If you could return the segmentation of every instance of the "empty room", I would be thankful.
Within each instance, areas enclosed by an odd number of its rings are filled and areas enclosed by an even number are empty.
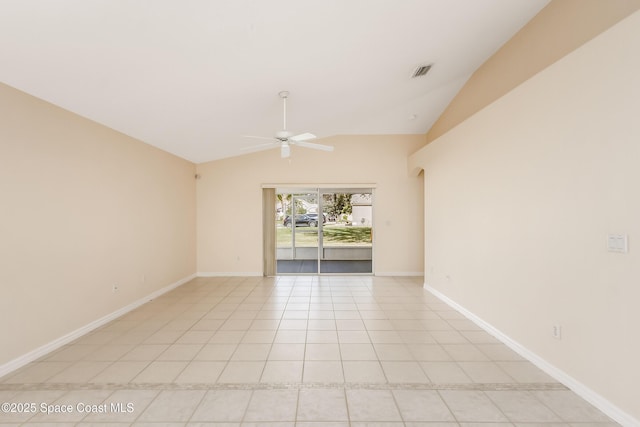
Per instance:
[[[640,252],[640,188],[640,0],[186,0],[0,0],[0,426],[297,427],[595,427],[640,426],[640,309]]]

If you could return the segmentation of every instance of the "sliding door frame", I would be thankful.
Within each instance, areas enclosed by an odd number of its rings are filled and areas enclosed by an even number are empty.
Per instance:
[[[299,275],[292,273],[277,273],[277,239],[275,229],[275,212],[274,208],[278,193],[291,194],[315,193],[318,200],[318,225],[317,272],[305,274],[309,275],[375,275],[375,233],[372,231],[371,258],[371,272],[365,273],[322,273],[321,268],[323,249],[323,223],[321,219],[323,214],[323,194],[340,193],[371,193],[372,201],[372,229],[375,230],[375,184],[263,184],[263,240],[264,276],[287,275]],[[295,216],[292,223],[292,253],[295,260]],[[295,203],[292,207],[292,216],[295,214]],[[270,214],[268,203],[272,203],[270,209]]]

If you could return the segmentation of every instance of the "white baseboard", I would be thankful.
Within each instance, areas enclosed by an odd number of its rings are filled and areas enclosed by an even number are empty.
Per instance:
[[[196,277],[258,277],[263,276],[263,272],[198,272]]]
[[[54,340],[0,366],[0,377],[12,372],[45,355],[67,344],[121,316],[150,301],[197,277],[193,274],[156,291],[124,307],[94,321],[61,337]]]
[[[623,426],[628,427],[640,427],[640,421],[624,411],[605,398],[574,378],[528,349],[470,311],[429,285],[425,281],[424,288],[441,300],[465,316],[470,320],[536,366],[555,379],[566,386],[608,416]]]
[[[263,272],[198,272],[196,277],[259,277],[263,276]],[[399,277],[423,277],[425,272],[375,272],[374,274],[375,276],[386,277],[398,276]]]
[[[424,272],[380,272],[376,271],[374,274],[375,276],[388,277],[394,276],[403,277],[422,277],[424,276]]]

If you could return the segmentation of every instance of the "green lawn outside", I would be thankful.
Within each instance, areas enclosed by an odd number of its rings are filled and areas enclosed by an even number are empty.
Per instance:
[[[371,227],[360,227],[337,225],[325,225],[323,228],[324,246],[371,246]],[[296,247],[315,247],[318,243],[318,227],[313,227],[300,226],[296,228]],[[291,247],[291,228],[278,224],[276,231],[277,237],[277,247]]]

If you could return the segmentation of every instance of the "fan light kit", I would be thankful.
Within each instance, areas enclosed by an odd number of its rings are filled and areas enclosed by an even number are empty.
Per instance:
[[[334,147],[321,144],[306,142],[317,137],[310,133],[304,133],[296,135],[286,129],[286,115],[287,111],[286,102],[289,95],[289,91],[281,91],[278,95],[283,101],[283,127],[281,131],[276,132],[274,137],[268,137],[245,135],[244,137],[250,138],[275,140],[271,142],[250,147],[244,149],[250,151],[260,151],[280,147],[282,159],[290,157],[292,145],[324,151],[333,151]]]

